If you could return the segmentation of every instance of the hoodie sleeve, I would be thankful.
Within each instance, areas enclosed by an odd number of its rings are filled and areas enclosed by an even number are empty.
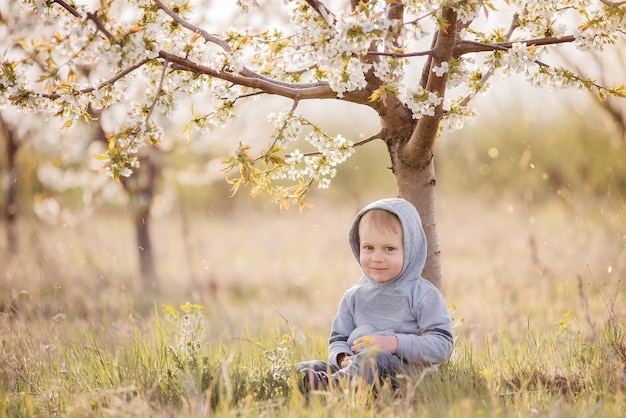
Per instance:
[[[421,331],[420,335],[412,334],[396,334],[398,341],[398,349],[396,355],[408,362],[422,366],[436,365],[448,361],[451,355],[453,346],[452,323],[447,305],[441,293],[436,288],[432,287],[414,301],[413,311]]]
[[[331,327],[331,331],[329,339],[329,362],[330,364],[339,368],[342,367],[338,364],[337,359],[338,355],[345,353],[351,355],[355,354],[351,350],[348,340],[351,333],[355,328],[353,309],[351,309],[350,296],[350,291],[347,291],[341,299],[338,310]]]

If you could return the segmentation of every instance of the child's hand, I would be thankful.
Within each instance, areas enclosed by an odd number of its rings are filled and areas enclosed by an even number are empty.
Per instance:
[[[351,348],[353,352],[358,353],[368,348],[374,348],[389,352],[389,353],[394,354],[397,352],[398,346],[398,340],[396,336],[367,335],[359,338],[355,340],[353,345]]]
[[[342,369],[347,368],[350,364],[352,356],[350,355],[345,355],[341,360],[340,364],[340,368]]]

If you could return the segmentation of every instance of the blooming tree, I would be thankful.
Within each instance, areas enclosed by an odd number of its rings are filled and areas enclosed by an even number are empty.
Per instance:
[[[234,3],[251,19],[245,27],[223,27],[226,3],[183,0],[116,0],[84,1],[56,0],[22,0],[13,2],[11,13],[4,17],[5,34],[0,76],[0,107],[13,106],[28,111],[49,111],[69,126],[78,118],[91,119],[91,109],[117,108],[122,117],[106,133],[108,148],[102,159],[112,177],[119,179],[131,175],[142,149],[159,146],[164,134],[156,114],[168,115],[182,99],[195,101],[183,131],[207,132],[238,118],[244,101],[277,95],[290,100],[286,108],[267,110],[274,132],[262,145],[243,140],[223,165],[235,192],[242,186],[249,186],[253,194],[265,191],[282,205],[303,204],[306,192],[313,186],[327,188],[338,168],[358,147],[378,138],[386,143],[399,194],[413,203],[421,213],[429,244],[427,265],[423,276],[441,286],[440,262],[435,217],[434,142],[444,130],[461,128],[465,119],[476,114],[470,106],[472,98],[489,90],[491,76],[521,73],[534,85],[588,89],[602,96],[625,96],[624,87],[604,86],[584,75],[546,62],[551,49],[570,43],[581,52],[604,49],[625,34],[626,4],[622,2],[579,0],[510,0],[502,3],[479,0],[353,0],[349,1],[289,0],[282,1],[239,0]],[[299,105],[306,100],[340,100],[371,108],[378,114],[380,129],[365,140],[353,141],[340,135],[329,135],[299,112]],[[414,76],[417,65],[422,67],[420,76]]]

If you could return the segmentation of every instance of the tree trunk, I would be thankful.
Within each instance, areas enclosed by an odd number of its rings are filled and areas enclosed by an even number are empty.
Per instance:
[[[18,253],[19,245],[18,239],[17,222],[18,209],[17,196],[18,187],[17,170],[17,156],[19,148],[14,132],[6,124],[0,114],[0,131],[6,142],[6,158],[8,177],[6,200],[3,210],[3,215],[6,225],[7,252],[13,255]]]
[[[133,213],[141,275],[143,283],[153,288],[158,288],[159,282],[150,231],[151,207],[155,192],[155,187],[158,171],[158,166],[152,154],[154,151],[150,148],[148,156],[141,161],[141,170],[136,170],[135,175],[122,181],[122,183],[128,192],[133,203],[131,206]]]
[[[441,257],[438,239],[436,216],[436,184],[434,166],[434,156],[425,168],[418,168],[403,164],[401,160],[397,160],[393,168],[398,187],[399,196],[411,202],[417,209],[420,215],[427,239],[428,247],[427,258],[425,267],[421,275],[440,289],[442,285],[441,268]]]
[[[150,210],[149,206],[143,206],[137,209],[134,218],[136,237],[142,282],[153,288],[158,288],[159,279],[156,268],[155,260],[150,232]]]

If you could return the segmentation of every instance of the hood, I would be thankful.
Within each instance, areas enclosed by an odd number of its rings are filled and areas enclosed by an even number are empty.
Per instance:
[[[390,198],[376,201],[366,206],[358,213],[353,222],[349,232],[349,244],[356,259],[360,264],[360,246],[358,240],[358,227],[361,217],[367,212],[373,209],[382,209],[390,212],[396,215],[401,222],[403,234],[404,256],[402,269],[399,275],[388,283],[396,283],[401,280],[408,279],[415,279],[420,278],[423,269],[425,265],[427,254],[427,245],[425,233],[422,224],[421,219],[414,205],[404,199],[398,198]]]

